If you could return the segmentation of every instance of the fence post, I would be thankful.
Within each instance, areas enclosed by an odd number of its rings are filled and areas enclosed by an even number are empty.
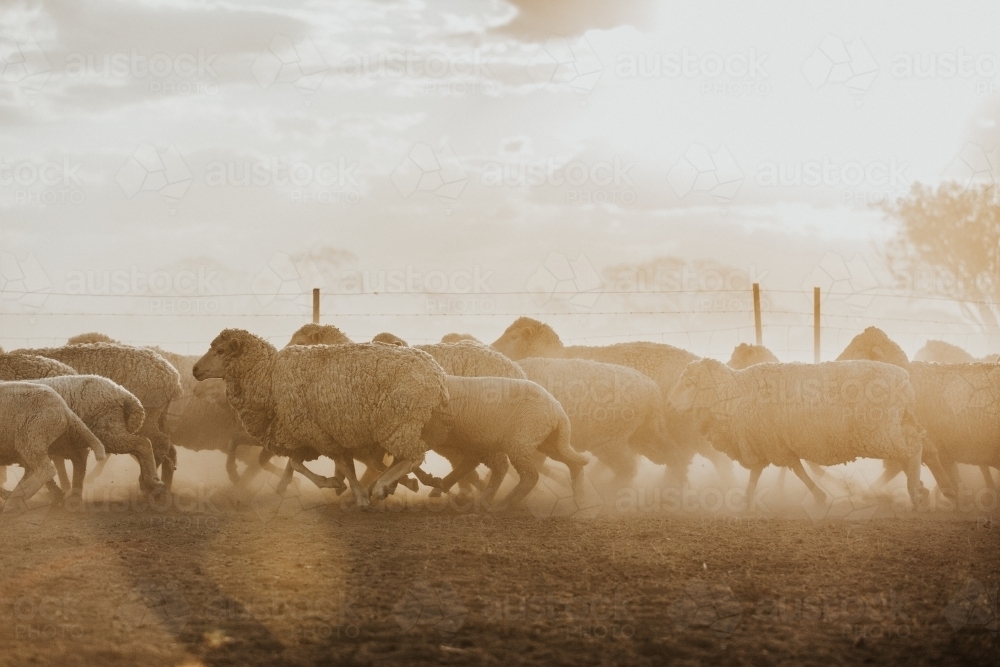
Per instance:
[[[820,302],[821,298],[820,293],[820,287],[814,287],[814,363],[820,363]]]
[[[312,322],[318,324],[320,320],[320,288],[313,288],[312,293]]]
[[[756,340],[756,345],[761,346],[762,344],[762,324],[761,313],[760,296],[759,283],[753,283],[753,296],[754,316]]]

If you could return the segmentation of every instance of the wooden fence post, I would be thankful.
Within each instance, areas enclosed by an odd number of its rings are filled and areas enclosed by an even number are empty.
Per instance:
[[[753,283],[753,296],[754,316],[756,340],[756,345],[762,345],[762,324],[761,313],[760,294],[759,283]]]
[[[312,322],[318,324],[320,320],[320,288],[313,288],[312,293]]]
[[[814,287],[814,363],[820,363],[820,359],[821,355],[820,350],[820,343],[821,339],[820,334],[820,302],[821,298],[820,287]]]

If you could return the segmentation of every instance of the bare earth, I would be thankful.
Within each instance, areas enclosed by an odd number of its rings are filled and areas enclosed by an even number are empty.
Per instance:
[[[317,492],[285,501],[238,498],[229,490],[198,490],[177,496],[167,509],[150,508],[140,499],[34,511],[0,525],[0,665],[207,665],[414,664],[665,665],[1000,664],[997,639],[996,594],[1000,571],[1000,536],[995,519],[959,519],[938,513],[866,521],[722,518],[660,513],[619,514],[589,519],[500,516],[421,505],[361,512]]]

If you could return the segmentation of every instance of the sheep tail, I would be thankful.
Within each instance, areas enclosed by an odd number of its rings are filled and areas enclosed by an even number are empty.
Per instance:
[[[556,451],[560,454],[564,463],[584,466],[588,464],[590,460],[588,456],[575,450],[571,445],[571,427],[569,418],[564,411],[560,409],[559,420],[557,427],[557,434],[554,447]]]
[[[123,411],[126,428],[130,434],[136,434],[140,429],[145,419],[145,411],[140,401],[134,396],[130,395],[124,400]]]
[[[72,432],[83,440],[94,453],[97,460],[100,461],[106,459],[106,452],[102,443],[73,411],[67,408],[66,414],[68,423],[68,430]]]

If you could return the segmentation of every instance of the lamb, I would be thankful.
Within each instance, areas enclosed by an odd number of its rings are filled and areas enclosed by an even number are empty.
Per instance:
[[[71,375],[60,377],[36,379],[29,382],[50,387],[60,395],[69,407],[101,442],[108,454],[132,454],[140,465],[140,487],[147,492],[154,492],[164,488],[157,476],[152,446],[149,439],[138,434],[146,415],[139,399],[118,384],[104,377],[93,375]],[[69,458],[74,463],[72,493],[79,497],[82,493],[88,450],[84,445],[65,449],[55,453],[56,468],[64,487],[68,485],[64,463],[64,459]]]
[[[909,361],[904,351],[881,330],[875,327],[870,327],[854,338],[837,359],[871,359],[895,365],[907,370],[916,393],[917,419],[927,429],[929,441],[936,450],[942,464],[951,477],[952,487],[959,482],[957,463],[979,466],[987,485],[994,489],[996,485],[989,468],[1000,468],[1000,364],[982,362],[951,364]],[[898,473],[898,468],[887,468],[879,482],[889,481]],[[948,489],[938,477],[942,490]]]
[[[482,344],[480,340],[470,334],[454,333],[450,333],[444,335],[441,339],[440,343],[454,343],[466,341]]]
[[[162,480],[169,491],[176,463],[176,450],[163,429],[165,416],[172,402],[181,396],[182,391],[178,371],[167,361],[150,349],[104,342],[67,345],[63,347],[15,350],[12,354],[35,355],[57,360],[74,368],[78,373],[99,375],[111,379],[139,398],[145,411],[145,418],[139,434],[151,440],[156,465],[162,468]]]
[[[511,324],[492,346],[514,361],[528,357],[579,358],[626,366],[647,375],[657,383],[663,397],[667,396],[683,372],[686,364],[699,358],[689,352],[669,345],[650,342],[633,342],[602,346],[565,346],[551,327],[531,318],[521,317]],[[697,452],[710,460],[725,484],[732,484],[732,462],[714,449],[696,432],[689,417],[676,414],[669,405],[664,405],[668,431],[677,445],[681,464],[670,469],[675,483],[682,486],[686,479],[688,466]]]
[[[915,417],[916,399],[906,371],[890,365],[871,361],[829,362],[817,364],[761,364],[736,372],[716,360],[704,359],[690,363],[668,399],[678,410],[690,412],[713,445],[752,471],[747,491],[748,508],[753,506],[756,484],[764,468],[772,464],[791,468],[821,504],[827,496],[809,477],[799,461],[804,458],[825,465],[843,464],[865,456],[899,461],[906,471],[909,495],[915,508],[923,505],[928,494],[919,479],[924,434]]]
[[[518,362],[529,380],[540,385],[555,397],[569,415],[573,431],[572,447],[578,451],[591,453],[614,473],[617,482],[622,485],[631,482],[638,472],[637,458],[641,454],[658,464],[677,463],[676,446],[666,433],[663,415],[664,400],[656,383],[646,376],[630,368],[582,359],[539,358],[524,358]]]
[[[68,441],[85,443],[94,453],[98,461],[106,457],[104,446],[52,387],[26,382],[0,382],[0,419],[5,426],[0,431],[0,465],[22,464],[26,472],[12,493],[0,488],[0,498],[4,498],[3,513],[14,513],[26,510],[26,502],[57,472],[49,457],[51,448],[59,447]]]
[[[762,345],[753,345],[742,343],[735,348],[727,365],[734,370],[741,370],[760,363],[778,363],[779,359],[767,348]]]
[[[573,449],[570,443],[572,430],[569,418],[558,401],[542,387],[528,380],[496,377],[465,377],[447,376],[445,380],[448,392],[447,438],[433,448],[437,451],[461,452],[460,462],[440,485],[445,492],[459,479],[470,472],[481,462],[491,467],[490,481],[483,494],[484,503],[491,502],[507,471],[507,459],[517,472],[520,479],[515,488],[492,509],[497,510],[515,506],[536,486],[539,474],[532,459],[539,454],[563,462],[568,466],[575,493],[579,492],[582,472],[589,458]]]
[[[436,430],[424,433],[433,415],[446,410],[448,397],[443,371],[430,356],[417,350],[373,344],[289,346],[279,351],[263,339],[244,330],[226,329],[215,338],[208,352],[194,365],[193,374],[199,381],[214,377],[225,379],[228,396],[248,432],[275,453],[289,456],[296,471],[302,466],[302,453],[310,448],[333,459],[346,476],[359,506],[369,506],[369,494],[355,476],[352,452],[378,446],[394,456],[394,464],[376,480],[370,496],[384,499],[393,483],[419,465],[425,452],[439,435]]]

